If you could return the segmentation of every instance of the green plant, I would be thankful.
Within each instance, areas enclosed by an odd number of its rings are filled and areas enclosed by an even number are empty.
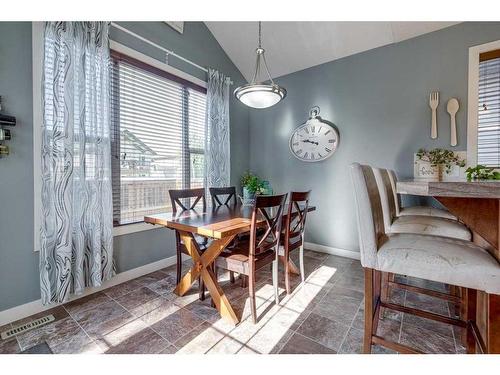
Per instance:
[[[500,172],[494,170],[494,168],[490,168],[483,165],[478,165],[475,167],[470,167],[466,169],[466,175],[467,181],[478,180],[500,180]]]
[[[429,151],[422,148],[418,150],[417,155],[418,160],[428,161],[433,166],[437,166],[441,165],[445,166],[447,173],[451,172],[452,165],[453,166],[465,167],[466,162],[453,152],[454,151],[443,149],[437,148]]]
[[[262,179],[261,179],[256,175],[255,175],[250,172],[245,172],[241,178],[241,186],[246,188],[250,193],[255,194],[262,194],[264,191],[264,183]]]

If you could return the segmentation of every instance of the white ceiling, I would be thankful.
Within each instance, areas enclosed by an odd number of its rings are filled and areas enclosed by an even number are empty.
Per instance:
[[[394,43],[456,24],[458,22],[262,22],[262,45],[266,52],[266,58],[273,78],[308,68],[320,64],[381,46]],[[205,22],[207,26],[230,58],[248,81],[252,79],[255,62],[255,51],[258,41],[258,22]]]

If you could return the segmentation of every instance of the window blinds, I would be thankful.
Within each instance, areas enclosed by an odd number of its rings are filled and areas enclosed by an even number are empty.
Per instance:
[[[477,149],[478,155],[478,164],[484,165],[489,167],[500,168],[500,58],[496,58],[488,59],[480,62],[479,69],[479,81],[478,136],[478,145]]]
[[[123,55],[113,52],[112,84],[112,115],[113,133],[112,137],[113,163],[113,187],[114,221],[116,225],[143,221],[144,215],[169,211],[171,208],[168,190],[204,186],[205,113],[206,105],[206,95],[203,89],[170,74]]]

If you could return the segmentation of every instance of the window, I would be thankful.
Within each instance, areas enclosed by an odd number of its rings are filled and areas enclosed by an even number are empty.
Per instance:
[[[206,90],[192,83],[153,66],[114,51],[112,55],[112,124],[113,128],[112,141],[113,197],[115,225],[142,222],[144,215],[162,212],[171,210],[168,189],[175,189],[201,187],[205,186],[205,175],[204,168]]]
[[[477,164],[495,168],[500,168],[500,50],[495,50],[480,54],[479,63],[478,106],[477,143]]]

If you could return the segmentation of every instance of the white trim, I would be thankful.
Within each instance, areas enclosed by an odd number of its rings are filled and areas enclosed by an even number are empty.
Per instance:
[[[44,52],[43,40],[44,32],[44,22],[32,22],[32,54],[33,94],[33,164],[34,178],[33,182],[34,202],[34,252],[39,251],[40,240],[41,210],[41,139],[42,135],[41,132],[43,120],[42,99],[42,75]]]
[[[152,66],[165,71],[176,76],[189,81],[195,84],[204,88],[207,88],[207,82],[193,76],[171,66],[165,63],[151,57],[126,46],[110,39],[110,47],[111,49],[124,54]]]
[[[129,224],[117,226],[113,228],[113,236],[118,236],[144,231],[155,229],[159,229],[164,228],[163,226],[159,226],[143,222],[139,223]]]
[[[102,287],[89,288],[82,294],[78,296],[73,296],[70,300],[75,300],[127,281],[134,279],[141,276],[158,270],[176,264],[176,256],[173,256],[120,273],[111,279],[103,283]],[[47,306],[42,305],[41,299],[31,302],[2,311],[0,311],[0,326],[32,315],[55,307],[61,304],[54,304]],[[183,260],[190,257],[183,255]]]
[[[500,40],[495,41],[475,46],[469,48],[468,75],[468,111],[467,134],[467,166],[477,166],[477,145],[478,99],[479,69],[479,60],[480,54],[491,50],[500,49]]]
[[[304,242],[304,248],[310,250],[316,251],[348,258],[353,259],[360,260],[360,253],[357,251],[355,251],[327,246],[308,242]]]

